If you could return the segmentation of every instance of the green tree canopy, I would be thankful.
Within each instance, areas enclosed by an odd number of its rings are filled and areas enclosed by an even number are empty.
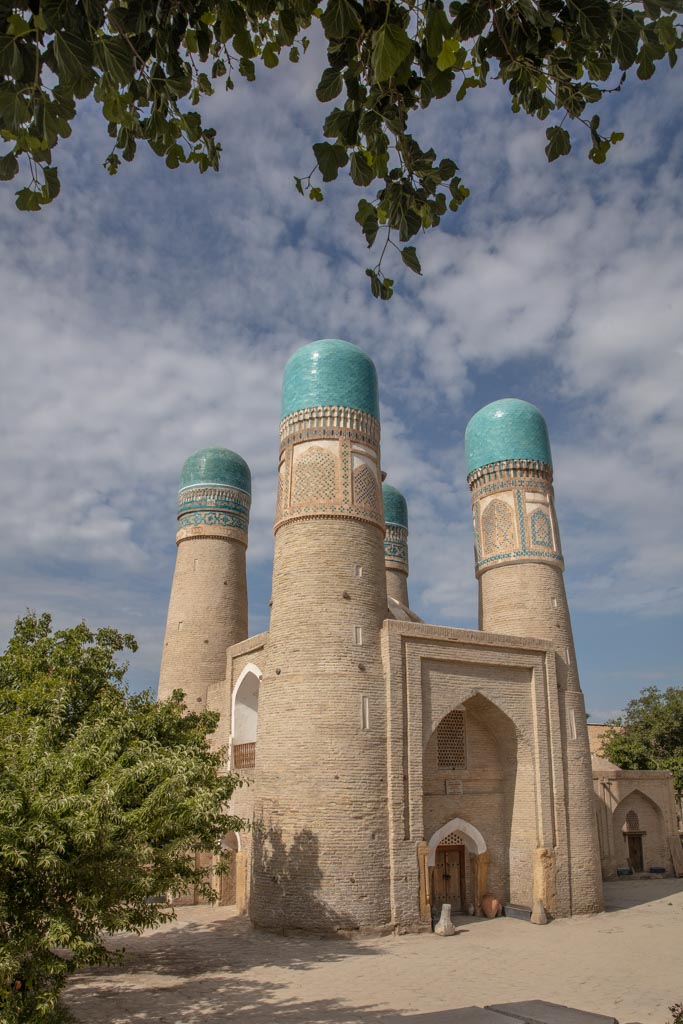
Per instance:
[[[603,754],[620,768],[642,770],[668,770],[673,772],[675,789],[683,793],[683,688],[670,687],[663,691],[653,685],[642,690],[640,696],[629,702],[623,715],[607,723],[609,727],[603,742]]]
[[[339,101],[323,121],[322,139],[313,146],[315,164],[309,175],[295,179],[298,190],[315,201],[324,199],[320,183],[331,182],[345,167],[357,187],[375,189],[370,199],[360,198],[356,218],[370,247],[379,239],[380,258],[367,272],[374,295],[389,299],[393,284],[382,272],[382,257],[389,244],[397,246],[407,267],[420,274],[420,264],[411,239],[459,207],[468,194],[453,158],[415,140],[409,121],[416,111],[452,94],[458,102],[496,77],[508,87],[513,111],[552,121],[546,132],[548,160],[567,154],[573,145],[566,125],[573,120],[585,126],[590,160],[601,164],[621,133],[603,131],[599,115],[589,112],[605,94],[620,89],[628,74],[650,79],[659,61],[674,65],[681,47],[683,0],[452,0],[364,0],[209,0],[83,0],[74,4],[52,0],[0,1],[0,137],[6,145],[0,156],[0,179],[12,180],[25,164],[29,182],[17,192],[17,206],[34,211],[55,198],[61,187],[52,154],[60,139],[70,135],[78,101],[90,96],[100,105],[114,143],[104,165],[115,174],[122,160],[132,160],[142,140],[172,168],[189,161],[203,171],[218,168],[221,148],[213,129],[204,125],[196,106],[220,84],[231,91],[237,78],[253,81],[258,65],[275,68],[285,53],[295,63],[308,46],[307,29],[318,19],[326,38],[328,63],[315,92],[321,102]]]
[[[105,934],[154,927],[174,914],[170,907],[150,900],[197,886],[206,897],[214,897],[204,872],[196,867],[196,851],[220,852],[221,836],[245,825],[225,812],[237,779],[218,772],[225,766],[222,753],[211,753],[207,740],[219,717],[213,713],[185,714],[180,690],[168,701],[158,705],[150,694],[128,695],[122,683],[127,666],[118,660],[121,651],[137,649],[134,637],[107,628],[92,633],[85,624],[53,633],[49,616],[29,614],[19,620],[0,665],[0,1019],[7,1024],[49,1019],[67,976],[79,966],[106,962],[112,958],[104,943]]]

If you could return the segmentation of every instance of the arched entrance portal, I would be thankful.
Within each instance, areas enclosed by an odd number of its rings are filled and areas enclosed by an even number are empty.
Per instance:
[[[438,918],[443,903],[450,903],[453,912],[466,912],[470,904],[479,912],[481,897],[486,887],[488,856],[485,840],[481,834],[471,823],[457,817],[450,820],[433,834],[427,846],[427,868],[429,875],[429,893],[432,918]]]

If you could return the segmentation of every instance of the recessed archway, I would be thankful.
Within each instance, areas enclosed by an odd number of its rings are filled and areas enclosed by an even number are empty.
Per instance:
[[[250,663],[242,670],[234,688],[232,699],[231,724],[232,768],[247,769],[255,767],[256,746],[258,727],[258,704],[259,690],[262,673],[256,664]]]

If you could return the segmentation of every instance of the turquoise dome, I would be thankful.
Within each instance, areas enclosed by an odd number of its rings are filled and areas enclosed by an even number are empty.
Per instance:
[[[229,449],[217,447],[210,447],[199,450],[188,458],[182,469],[179,491],[195,486],[216,485],[237,488],[251,496],[251,474],[247,463],[237,454]]]
[[[549,437],[544,417],[536,407],[519,399],[509,398],[499,400],[483,407],[470,419],[465,432],[465,443],[468,474],[483,466],[505,460],[518,459],[534,460],[552,466]]]
[[[386,525],[395,525],[408,529],[408,516],[406,499],[396,488],[386,483],[382,483],[382,491],[384,510],[384,519]]]
[[[282,397],[282,418],[305,408],[321,406],[342,406],[364,411],[379,421],[379,410],[377,377],[374,362],[356,345],[338,339],[323,339],[301,347],[290,358],[285,366]]]

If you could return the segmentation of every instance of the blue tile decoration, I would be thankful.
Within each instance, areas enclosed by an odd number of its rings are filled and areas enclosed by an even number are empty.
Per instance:
[[[532,545],[537,546],[551,548],[553,545],[551,524],[548,516],[542,510],[536,510],[530,515],[530,520],[532,539]]]
[[[290,358],[285,368],[282,397],[282,418],[303,409],[322,406],[340,406],[359,410],[367,413],[379,420],[378,384],[374,362],[357,346],[338,339],[323,339],[301,347]]]
[[[396,488],[385,482],[382,485],[382,492],[384,508],[384,517],[386,525],[396,525],[408,529],[408,516],[406,499]]]
[[[187,459],[182,470],[179,489],[181,493],[187,488],[199,486],[214,485],[236,488],[251,496],[251,474],[247,463],[236,453],[228,449],[219,447],[209,447],[197,451]]]
[[[194,526],[226,526],[245,531],[247,530],[247,524],[242,517],[230,513],[218,511],[197,511],[178,516],[178,529],[182,529]]]
[[[531,537],[530,543],[527,534],[523,491],[515,488],[514,492],[517,517],[517,528],[519,532],[519,547],[515,548],[514,539],[508,534],[504,537],[499,530],[499,537],[501,541],[509,540],[510,549],[482,558],[483,546],[481,542],[482,532],[485,528],[477,500],[475,507],[475,547],[477,558],[476,565],[477,569],[518,558],[540,558],[554,561],[563,567],[563,555],[553,544],[552,529],[548,516],[540,510],[536,510],[530,515]],[[494,487],[483,488],[481,494],[497,490],[510,489],[509,483],[502,483]]]
[[[468,474],[483,466],[507,460],[533,460],[552,467],[550,445],[546,423],[540,411],[530,403],[517,399],[510,398],[498,400],[484,407],[476,413],[468,423],[465,434],[465,442]]]

